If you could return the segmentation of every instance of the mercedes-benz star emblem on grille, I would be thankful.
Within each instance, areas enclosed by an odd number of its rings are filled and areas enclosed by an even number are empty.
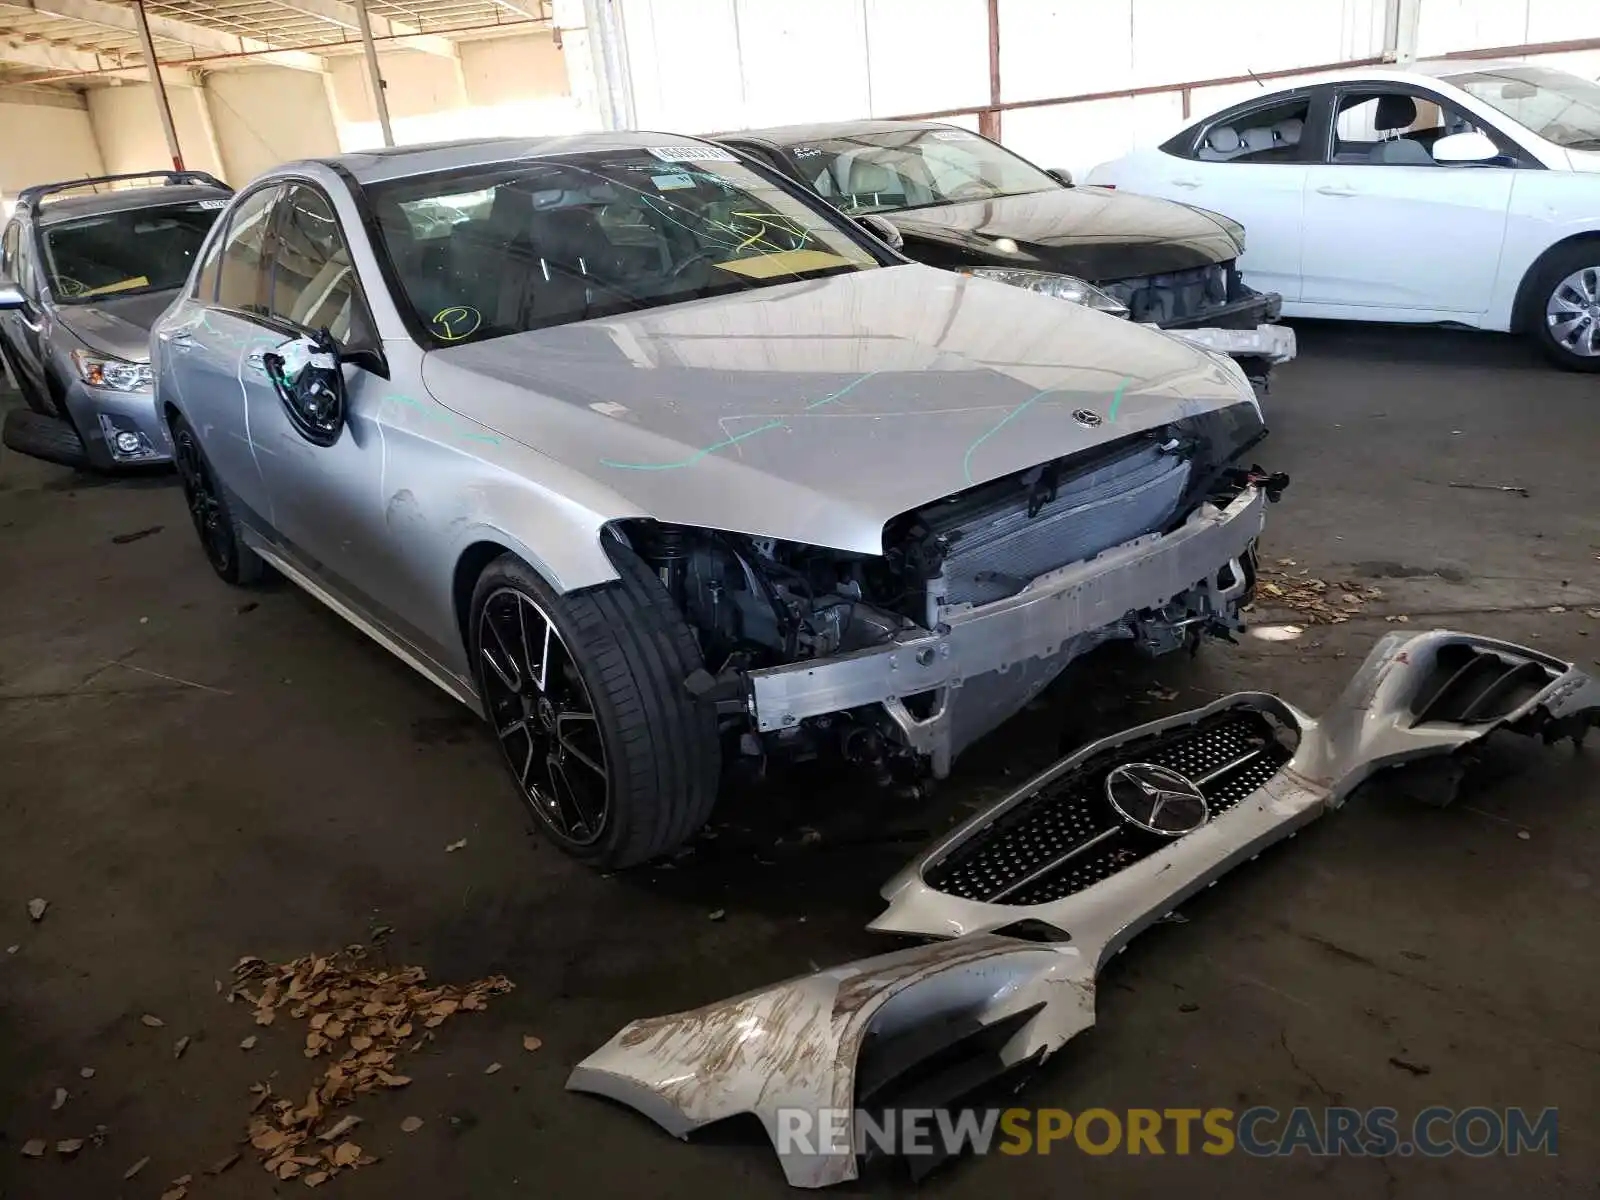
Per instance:
[[[1114,810],[1132,826],[1164,837],[1177,837],[1191,832],[1208,822],[1209,810],[1205,796],[1195,784],[1185,776],[1162,766],[1146,763],[1131,763],[1114,768],[1105,779],[1105,793]]]
[[[1082,426],[1089,428],[1099,427],[1103,420],[1099,413],[1087,409],[1078,409],[1071,412],[1072,419]]]

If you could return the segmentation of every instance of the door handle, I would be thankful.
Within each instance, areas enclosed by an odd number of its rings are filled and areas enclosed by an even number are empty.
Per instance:
[[[1171,183],[1176,186],[1191,189],[1201,187],[1201,181],[1191,177],[1187,178],[1172,178]]]
[[[1351,188],[1332,185],[1324,185],[1316,188],[1317,192],[1322,195],[1340,197],[1351,197],[1357,194],[1356,190]]]

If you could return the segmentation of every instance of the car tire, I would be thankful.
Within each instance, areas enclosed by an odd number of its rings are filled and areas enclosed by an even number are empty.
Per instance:
[[[1557,250],[1539,264],[1530,282],[1527,294],[1526,325],[1531,336],[1550,362],[1563,369],[1582,372],[1600,372],[1600,239],[1588,239]],[[1578,313],[1584,308],[1591,310],[1579,317],[1589,323],[1581,327],[1585,341],[1592,338],[1594,353],[1586,353],[1561,340],[1552,327],[1553,319],[1560,312]]]
[[[519,793],[542,833],[573,857],[603,870],[627,867],[658,857],[686,842],[710,818],[720,778],[720,747],[714,707],[700,702],[686,689],[685,680],[703,665],[697,643],[660,581],[624,546],[607,542],[620,579],[599,587],[559,596],[529,565],[511,553],[496,559],[479,577],[472,597],[468,639],[485,711]]]
[[[15,408],[7,412],[0,438],[7,447],[19,453],[68,467],[83,469],[89,465],[84,445],[74,426],[66,420],[30,409]]]
[[[207,558],[217,575],[230,585],[247,587],[260,582],[266,572],[266,563],[242,540],[238,523],[228,502],[227,492],[209,463],[193,430],[182,417],[174,415],[170,422],[175,464],[193,524]]]

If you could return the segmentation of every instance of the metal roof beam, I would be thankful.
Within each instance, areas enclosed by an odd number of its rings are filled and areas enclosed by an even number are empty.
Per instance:
[[[162,40],[186,45],[198,52],[260,56],[253,61],[306,71],[326,72],[326,64],[316,55],[298,51],[276,50],[268,43],[258,39],[236,36],[225,31],[172,18],[152,15],[147,18],[151,35]],[[91,24],[135,37],[139,36],[138,18],[133,9],[99,0],[0,0],[0,10],[15,10]]]
[[[24,41],[22,35],[0,33],[0,63],[26,67],[47,72],[91,72],[121,65],[121,57],[112,54],[103,55],[77,48],[51,44],[41,40]]]
[[[454,43],[444,36],[423,34],[417,26],[371,13],[370,18],[373,36],[388,39],[405,38],[397,45],[442,57],[454,59],[458,56]],[[359,31],[359,19],[354,5],[344,0],[275,0],[284,8],[316,18],[350,31]]]

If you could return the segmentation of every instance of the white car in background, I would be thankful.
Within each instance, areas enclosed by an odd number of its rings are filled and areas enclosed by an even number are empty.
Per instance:
[[[1559,367],[1600,372],[1600,85],[1567,73],[1524,63],[1441,61],[1343,72],[1251,98],[1195,122],[1162,144],[1096,167],[1088,182],[1197,204],[1243,223],[1249,243],[1239,265],[1250,287],[1282,294],[1284,316],[1449,324],[1528,334]]]

